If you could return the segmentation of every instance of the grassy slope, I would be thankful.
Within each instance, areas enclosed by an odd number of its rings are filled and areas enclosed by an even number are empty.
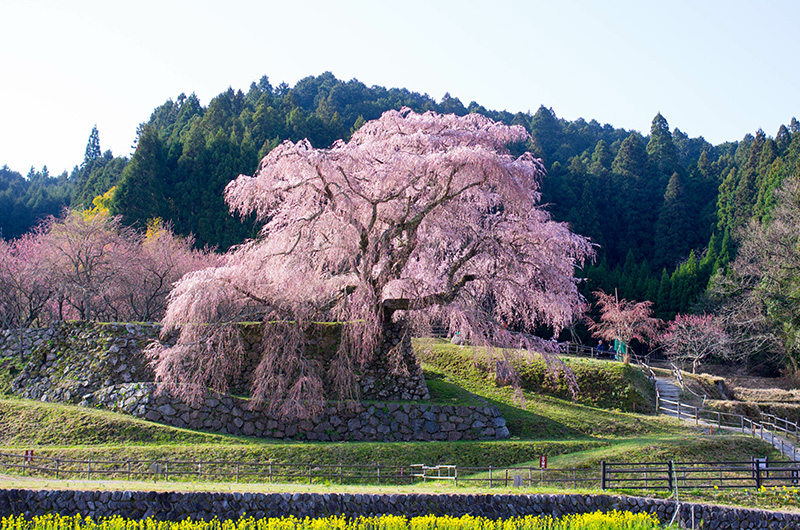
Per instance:
[[[111,412],[55,403],[42,403],[37,401],[11,398],[0,398],[0,445],[8,447],[93,445],[133,444],[218,443],[241,443],[237,438],[191,431],[169,427]]]
[[[584,385],[628,385],[621,396],[587,392],[580,403],[559,398],[565,389],[558,382],[549,384],[533,371],[528,373],[520,401],[511,388],[497,386],[486,359],[442,341],[417,341],[432,395],[438,403],[493,404],[503,412],[513,436],[512,440],[495,442],[364,443],[300,443],[268,441],[194,432],[146,422],[111,412],[11,398],[0,398],[0,451],[18,452],[35,447],[37,455],[81,459],[278,461],[323,464],[359,464],[377,462],[387,465],[432,464],[440,463],[464,466],[496,466],[498,473],[504,466],[538,466],[538,455],[548,454],[550,468],[584,467],[597,469],[600,461],[649,461],[748,460],[753,455],[769,455],[773,460],[781,459],[769,446],[750,437],[710,435],[667,418],[613,410],[639,405],[651,390],[639,374],[631,374],[618,363],[577,360],[571,361]],[[270,485],[153,483],[56,481],[0,475],[0,487],[197,490],[229,491],[410,492],[483,492],[486,488],[462,487],[454,491],[451,484],[430,483],[407,486]],[[794,491],[682,491],[682,500],[796,510],[800,503]],[[10,381],[8,371],[0,374],[0,384]],[[513,489],[494,488],[493,492],[519,493]]]
[[[423,361],[432,396],[438,403],[491,404],[502,410],[512,434],[512,440],[497,442],[365,443],[298,443],[269,441],[201,433],[159,425],[118,414],[66,405],[50,404],[11,398],[0,399],[0,446],[13,451],[35,447],[37,454],[78,458],[182,459],[304,462],[321,464],[379,462],[383,464],[443,464],[508,466],[533,462],[542,454],[549,454],[554,466],[593,466],[602,459],[622,459],[630,456],[659,458],[667,454],[696,455],[705,459],[729,459],[738,446],[750,454],[765,452],[763,446],[746,439],[736,442],[719,442],[724,438],[703,436],[671,419],[600,408],[555,397],[565,391],[562,383],[544,380],[538,367],[523,367],[522,401],[510,387],[498,387],[494,382],[489,359],[474,356],[470,349],[453,346],[445,341],[416,341],[416,347]],[[579,382],[592,386],[582,397],[583,402],[614,404],[616,399],[630,408],[649,399],[647,381],[619,363],[573,360],[570,365],[578,367]],[[617,397],[597,388],[604,387],[625,387]]]
[[[476,356],[471,348],[462,348],[440,340],[420,340],[414,345],[428,376],[449,384],[451,389],[460,389],[465,393],[474,393],[500,409],[507,421],[511,435],[523,439],[570,439],[602,436],[609,437],[677,433],[682,429],[674,421],[664,418],[605,409],[539,393],[543,385],[538,382],[543,378],[531,368],[522,372],[521,393],[508,386],[500,387],[494,384],[494,372],[487,367],[492,363],[480,354]],[[568,365],[578,366],[582,372],[595,374],[587,381],[578,381],[586,386],[597,385],[598,380],[608,379],[610,387],[628,385],[635,388],[625,389],[627,395],[638,391],[640,397],[627,399],[630,404],[649,399],[645,385],[633,368],[610,362],[582,359],[568,361]],[[552,385],[555,394],[562,393],[558,385]],[[436,397],[438,388],[432,385],[431,392]],[[612,401],[604,396],[601,401]],[[541,364],[539,372],[545,371]],[[587,394],[593,390],[587,387]]]

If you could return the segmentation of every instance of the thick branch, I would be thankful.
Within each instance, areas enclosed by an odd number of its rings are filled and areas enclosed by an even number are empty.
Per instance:
[[[425,296],[419,299],[413,300],[406,298],[387,299],[383,301],[382,305],[384,313],[384,318],[389,319],[395,311],[402,310],[411,310],[422,309],[437,305],[448,305],[454,300],[462,288],[468,283],[477,279],[477,275],[468,274],[463,276],[461,280],[452,285],[447,291],[441,293],[437,293]]]

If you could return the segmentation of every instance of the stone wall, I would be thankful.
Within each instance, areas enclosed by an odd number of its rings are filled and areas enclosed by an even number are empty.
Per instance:
[[[430,398],[422,371],[414,356],[410,338],[401,325],[388,326],[375,362],[364,368],[360,378],[363,402],[350,404],[330,403],[324,415],[302,421],[288,423],[262,410],[250,410],[246,401],[228,396],[211,395],[198,406],[194,407],[168,395],[156,391],[153,373],[143,352],[147,344],[159,338],[160,324],[114,324],[70,322],[44,329],[25,330],[21,340],[15,331],[0,332],[0,356],[19,355],[21,343],[23,355],[30,361],[12,383],[12,390],[21,397],[52,402],[68,402],[114,410],[168,425],[228,434],[284,439],[329,441],[350,440],[389,441],[502,439],[510,437],[505,421],[495,407],[484,406],[474,407],[426,404],[422,400]],[[232,388],[241,394],[248,385],[247,375],[252,374],[258,361],[256,352],[251,348],[240,374],[230,382]],[[259,329],[253,328],[244,331],[246,345],[258,341]],[[315,339],[323,343],[335,328],[328,326],[328,330]],[[392,361],[401,363],[399,372],[391,369]],[[407,403],[389,403],[398,399]],[[326,342],[321,348],[331,347]]]
[[[26,330],[22,341],[24,357],[30,361],[12,383],[12,390],[22,397],[48,402],[60,402],[77,403],[102,388],[124,383],[153,381],[154,376],[142,351],[149,342],[158,338],[160,330],[159,324],[104,324],[84,322],[59,323],[49,328]],[[19,342],[14,331],[5,330],[0,336],[0,351],[6,356],[19,355]]]
[[[408,516],[437,515],[460,516],[466,514],[496,518],[524,515],[560,515],[615,510],[653,513],[663,522],[670,521],[676,508],[675,501],[599,494],[544,495],[501,495],[387,494],[237,493],[122,491],[19,490],[21,489],[0,490],[0,516],[23,514],[29,516],[51,513],[97,517],[117,515],[133,519],[152,517],[159,520],[206,519],[237,519],[245,514],[256,518],[288,516],[311,517],[343,514],[350,517],[363,515],[392,514]],[[679,518],[682,527],[711,530],[724,529],[777,529],[800,528],[800,514],[697,504],[681,504]]]
[[[85,405],[96,405],[167,425],[230,434],[270,438],[318,441],[441,441],[503,439],[510,437],[505,421],[496,407],[477,407],[425,404],[416,402],[406,403],[381,402],[367,403],[331,403],[322,415],[297,422],[287,422],[262,410],[250,410],[245,400],[227,396],[210,396],[196,408],[157,392],[153,384],[134,383],[107,387],[93,394]]]
[[[21,334],[16,330],[0,330],[0,357],[19,355],[21,349],[23,356],[30,361],[14,382],[13,391],[23,397],[45,401],[78,403],[87,395],[106,387],[131,382],[151,382],[155,378],[142,351],[152,340],[159,340],[161,325],[156,323],[124,323],[64,322],[48,328],[22,330]],[[399,325],[391,325],[387,329],[380,348],[372,362],[364,368],[358,377],[362,400],[419,400],[430,399],[420,366],[413,353],[410,338]],[[248,392],[252,375],[260,359],[256,344],[262,331],[257,324],[243,329],[245,344],[249,346],[239,374],[228,381],[232,392],[240,395]],[[335,326],[326,327],[314,341],[325,341],[326,337],[337,333]],[[400,359],[398,370],[391,369],[392,359]],[[166,339],[167,344],[174,341],[174,336]],[[335,342],[322,347],[336,347]]]

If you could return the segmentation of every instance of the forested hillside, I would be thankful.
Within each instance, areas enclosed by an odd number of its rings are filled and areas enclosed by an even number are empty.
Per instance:
[[[82,165],[56,178],[32,169],[26,178],[4,166],[0,172],[0,223],[3,238],[17,237],[44,215],[57,214],[63,205],[89,207],[93,198],[116,186],[110,209],[127,223],[142,227],[155,216],[171,222],[178,234],[194,234],[197,245],[225,249],[256,233],[253,219],[240,220],[229,213],[221,198],[225,185],[240,174],[254,174],[260,159],[282,141],[308,138],[314,147],[324,147],[341,138],[347,139],[362,123],[379,117],[385,110],[406,107],[460,115],[477,111],[503,123],[523,125],[534,139],[526,148],[544,159],[548,173],[542,185],[543,198],[555,219],[569,222],[575,231],[592,238],[599,246],[597,263],[583,271],[589,280],[584,285],[586,294],[599,287],[629,299],[653,301],[657,316],[668,318],[689,309],[716,270],[732,260],[737,231],[751,219],[767,219],[774,201],[773,192],[785,177],[797,174],[800,151],[800,124],[793,118],[772,137],[760,130],[738,141],[715,146],[701,138],[690,138],[657,113],[647,136],[593,121],[559,119],[552,109],[540,107],[534,114],[487,110],[474,101],[467,105],[447,95],[440,101],[405,89],[369,87],[356,80],[344,82],[327,73],[303,79],[293,87],[282,84],[274,88],[265,76],[246,92],[229,89],[204,106],[195,95],[181,95],[155,109],[149,120],[138,127],[137,148],[130,160],[101,150],[98,130],[92,130]]]

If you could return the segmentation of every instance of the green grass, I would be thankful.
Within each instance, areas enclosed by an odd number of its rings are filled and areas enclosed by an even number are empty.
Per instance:
[[[422,360],[424,370],[448,384],[451,394],[456,397],[459,392],[474,400],[476,396],[499,408],[506,420],[512,436],[522,439],[571,439],[591,437],[619,437],[676,433],[683,428],[673,420],[630,412],[624,412],[618,408],[603,408],[585,402],[614,404],[614,394],[628,396],[619,400],[619,405],[634,408],[636,403],[648,403],[649,382],[635,368],[618,363],[585,359],[567,359],[567,365],[576,369],[580,393],[587,395],[575,401],[558,396],[563,395],[563,377],[548,384],[544,363],[535,359],[521,371],[521,389],[497,385],[491,359],[484,354],[477,354],[470,348],[463,348],[442,340],[425,339],[415,341],[415,350]],[[597,387],[616,389],[612,392],[601,393]],[[550,388],[552,395],[541,393],[543,388]],[[643,404],[638,408],[647,410],[647,406]]]
[[[703,435],[702,430],[670,418],[641,413],[652,401],[652,385],[636,368],[615,362],[573,358],[565,359],[576,375],[581,392],[574,401],[562,376],[549,377],[540,359],[516,365],[521,375],[521,390],[496,384],[493,360],[487,354],[452,345],[447,341],[427,339],[413,342],[424,369],[433,403],[499,407],[513,436],[511,440],[482,442],[316,443],[266,440],[204,433],[169,427],[106,411],[12,398],[0,398],[0,451],[20,453],[23,449],[35,449],[36,455],[79,460],[179,460],[192,461],[291,462],[318,465],[379,463],[383,465],[448,464],[464,467],[538,467],[539,455],[549,455],[549,468],[599,467],[600,461],[638,461],[747,460],[754,455],[780,459],[768,445],[747,436]],[[11,371],[22,369],[11,361],[0,367],[0,384],[11,381]],[[429,484],[412,488],[449,492],[445,484]],[[182,485],[173,488],[219,488],[213,485]],[[63,487],[64,482],[46,481],[52,487]],[[281,487],[261,485],[261,490]],[[295,491],[300,485],[285,486]],[[366,486],[349,486],[369,490]]]
[[[32,400],[12,398],[0,398],[0,446],[11,447],[128,444],[221,443],[239,443],[239,439],[233,437],[197,432],[160,425],[113,412],[56,403],[44,403]]]
[[[293,463],[317,465],[349,465],[378,463],[389,466],[409,466],[415,464],[446,464],[467,467],[475,467],[487,465],[511,466],[519,462],[532,461],[542,454],[555,455],[587,450],[606,445],[604,441],[561,441],[441,442],[419,443],[415,442],[309,443],[284,443],[267,441],[252,440],[248,442],[235,444],[217,443],[193,444],[186,443],[141,445],[61,446],[36,447],[36,456],[83,460],[126,460],[221,461]]]
[[[763,456],[765,448],[772,459],[780,459],[778,454],[772,451],[759,440],[746,436],[693,435],[687,436],[634,437],[621,440],[603,447],[598,447],[563,455],[556,456],[551,459],[552,467],[599,467],[601,461],[655,462],[660,461],[710,461],[717,460],[740,461],[749,461],[753,455]]]

